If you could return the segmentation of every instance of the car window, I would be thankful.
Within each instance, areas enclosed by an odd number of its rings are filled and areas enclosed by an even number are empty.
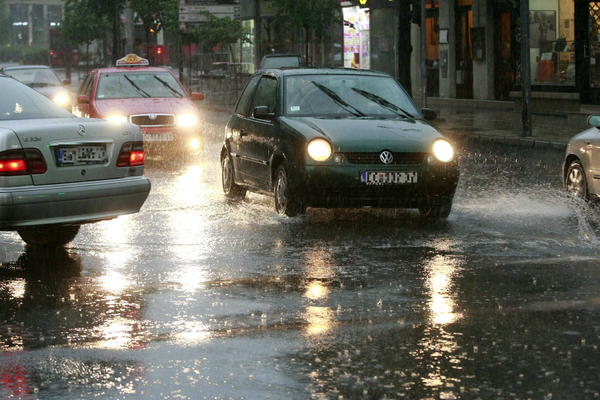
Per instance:
[[[80,87],[78,93],[78,95],[86,94],[88,90],[88,88],[92,79],[92,75],[91,73],[87,75],[84,81]]]
[[[149,71],[137,72],[131,71],[129,72],[107,73],[101,73],[96,95],[97,99],[141,98],[180,98],[186,96],[186,92],[172,74],[166,71]]]
[[[245,88],[238,102],[235,112],[241,115],[247,116],[249,113],[249,108],[252,97],[257,84],[260,78],[260,75],[255,75],[250,79]]]
[[[420,113],[409,96],[393,78],[385,76],[338,74],[313,74],[311,75],[296,75],[287,77],[285,81],[285,114],[291,116],[360,116],[393,117],[403,116],[420,117]]]
[[[252,106],[252,110],[259,106],[267,106],[270,113],[275,112],[276,99],[277,87],[277,80],[271,77],[263,76],[260,80],[257,87],[253,101]]]
[[[13,69],[5,70],[6,74],[11,76],[23,83],[31,87],[62,86],[62,83],[54,71],[48,68],[23,68],[21,69]]]
[[[62,118],[73,117],[73,115],[41,94],[11,78],[0,78],[0,90],[3,94],[0,98],[0,120],[18,120],[48,118]]]
[[[279,56],[275,57],[265,57],[262,62],[261,67],[265,69],[274,68],[296,67],[300,67],[300,62],[298,56]]]

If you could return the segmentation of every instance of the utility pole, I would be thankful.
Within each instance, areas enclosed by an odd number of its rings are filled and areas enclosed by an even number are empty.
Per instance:
[[[520,42],[521,48],[521,76],[522,98],[522,137],[532,137],[532,127],[530,103],[531,97],[530,55],[529,46],[529,1],[520,0],[520,24],[521,38]]]
[[[421,109],[425,108],[427,105],[427,80],[426,57],[426,7],[425,0],[420,0],[420,18],[421,22],[420,29],[420,57],[421,87]]]
[[[125,53],[128,54],[135,53],[134,46],[134,29],[133,10],[131,6],[131,0],[127,0],[125,8],[126,22],[125,30],[126,42],[126,49]]]

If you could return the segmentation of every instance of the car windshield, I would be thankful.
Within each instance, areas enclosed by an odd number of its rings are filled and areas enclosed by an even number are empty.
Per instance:
[[[267,57],[263,60],[262,64],[262,68],[268,69],[273,68],[298,67],[300,64],[298,56],[278,56],[276,57]]]
[[[44,96],[34,90],[27,87],[13,79],[9,78],[0,78],[0,91],[4,94],[0,98],[0,120],[18,120],[48,118],[62,118],[73,117],[73,115]]]
[[[342,117],[389,117],[420,118],[420,114],[411,99],[396,81],[390,77],[368,75],[330,74],[289,76],[285,78],[285,115],[289,116]]]
[[[21,68],[19,69],[12,69],[4,70],[4,73],[31,87],[63,86],[57,75],[50,68]]]
[[[185,96],[185,91],[174,77],[168,72],[154,71],[132,72],[106,73],[101,74],[96,96],[97,99],[141,98],[180,98]]]

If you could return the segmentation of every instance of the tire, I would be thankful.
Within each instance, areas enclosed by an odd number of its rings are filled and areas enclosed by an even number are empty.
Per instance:
[[[230,155],[226,154],[222,159],[221,163],[222,169],[222,185],[224,194],[226,198],[234,200],[243,200],[246,194],[246,189],[238,185],[234,181],[234,174],[233,163]]]
[[[25,243],[32,246],[45,246],[56,247],[63,246],[72,241],[75,237],[80,229],[80,225],[45,225],[43,226],[35,226],[18,229],[17,232]]]
[[[574,197],[584,199],[588,199],[588,190],[587,181],[583,167],[580,161],[573,161],[569,166],[565,180],[565,184],[567,192]]]
[[[446,219],[449,215],[451,211],[452,205],[452,200],[444,199],[445,200],[438,201],[430,205],[423,207],[419,207],[419,212],[422,217],[430,219]]]
[[[275,206],[277,213],[291,217],[295,216],[300,213],[304,213],[305,209],[302,201],[299,197],[294,195],[293,191],[290,190],[290,186],[289,177],[285,166],[282,164],[277,167],[276,171],[273,192],[274,190]]]

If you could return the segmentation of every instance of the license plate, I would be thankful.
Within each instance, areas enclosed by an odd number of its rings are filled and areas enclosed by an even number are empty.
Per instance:
[[[361,171],[360,176],[360,182],[369,185],[401,184],[417,184],[418,175],[417,172],[413,171],[402,172],[396,171]]]
[[[87,145],[63,147],[59,147],[57,150],[57,159],[59,165],[69,164],[92,163],[101,163],[107,161],[106,145],[102,144],[103,145]]]
[[[144,141],[151,142],[158,142],[173,141],[173,134],[170,132],[164,132],[162,133],[149,133],[143,134]]]

